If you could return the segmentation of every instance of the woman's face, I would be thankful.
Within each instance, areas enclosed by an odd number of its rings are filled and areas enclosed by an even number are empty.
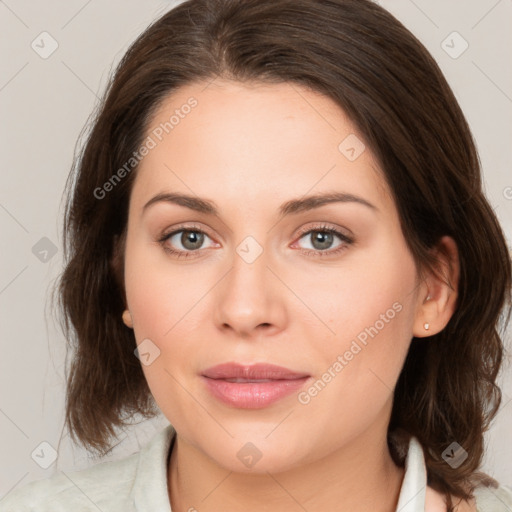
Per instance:
[[[369,448],[386,434],[394,388],[411,340],[417,329],[419,305],[424,299],[414,262],[403,237],[395,204],[372,152],[364,146],[355,126],[331,99],[294,84],[248,85],[218,80],[210,84],[187,85],[165,100],[150,123],[145,144],[148,149],[139,166],[130,201],[125,258],[125,278],[127,301],[145,375],[157,404],[185,442],[231,471],[281,471],[314,461],[357,441]],[[244,367],[260,362],[287,368],[291,373],[244,373]],[[207,370],[224,363],[238,363],[240,374],[229,368],[226,375]],[[230,375],[254,382],[229,382]],[[174,201],[167,193],[190,197]],[[310,199],[320,195],[332,199],[336,200]]]

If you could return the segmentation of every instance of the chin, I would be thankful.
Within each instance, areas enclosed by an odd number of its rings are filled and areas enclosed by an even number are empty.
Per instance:
[[[247,435],[237,436],[229,441],[218,445],[219,448],[214,451],[208,450],[210,457],[219,465],[230,471],[247,474],[255,474],[265,475],[269,473],[278,473],[287,471],[297,466],[303,459],[299,450],[304,450],[304,443],[294,445],[287,443],[283,450],[283,437],[276,436],[273,440],[265,439],[267,432],[261,436]]]

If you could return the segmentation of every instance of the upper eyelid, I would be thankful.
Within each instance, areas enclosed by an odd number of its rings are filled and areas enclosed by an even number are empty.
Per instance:
[[[214,243],[216,243],[213,237],[204,228],[196,227],[184,226],[186,227],[179,227],[173,228],[169,230],[164,230],[158,238],[159,241],[164,242],[169,240],[176,235],[182,232],[199,232],[204,234],[210,238]]]
[[[342,228],[326,222],[324,222],[320,225],[307,227],[299,229],[298,236],[302,237],[303,235],[307,234],[312,231],[335,231],[339,233],[339,234],[348,238],[354,238],[352,232],[346,228]]]

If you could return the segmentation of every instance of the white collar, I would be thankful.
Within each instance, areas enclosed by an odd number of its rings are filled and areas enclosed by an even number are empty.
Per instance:
[[[425,508],[427,481],[427,476],[423,450],[422,446],[414,436],[410,438],[408,450],[405,462],[405,472],[402,484],[397,507],[395,512],[424,512]]]

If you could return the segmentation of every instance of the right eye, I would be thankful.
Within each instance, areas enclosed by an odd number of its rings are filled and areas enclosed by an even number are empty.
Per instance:
[[[168,252],[179,257],[189,257],[190,253],[200,251],[205,240],[205,237],[210,238],[205,232],[197,228],[188,227],[175,230],[162,236],[159,241],[167,252]]]

